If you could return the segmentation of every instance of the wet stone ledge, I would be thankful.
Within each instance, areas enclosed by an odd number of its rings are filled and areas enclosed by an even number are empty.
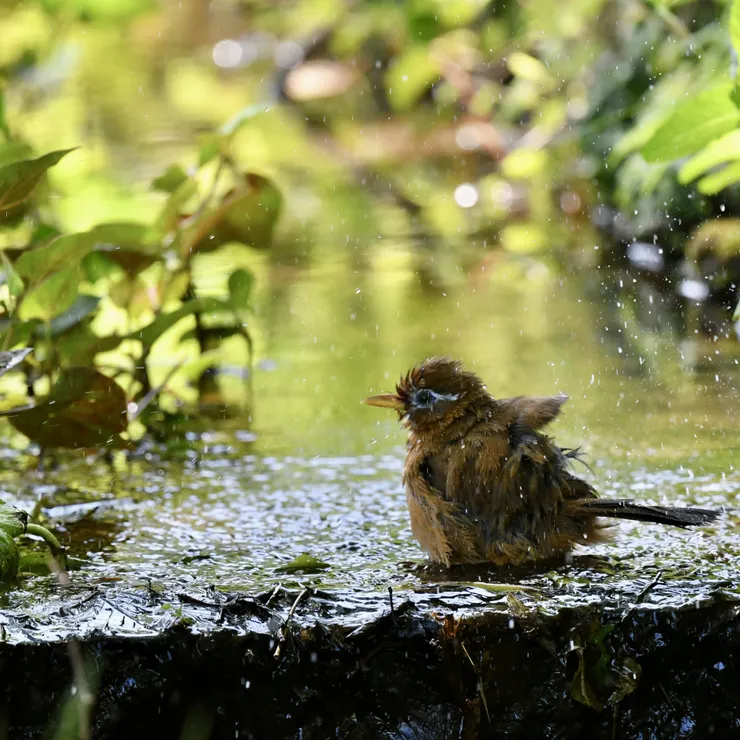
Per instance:
[[[274,588],[261,594],[229,593],[213,588],[172,590],[148,584],[140,586],[102,583],[50,588],[42,605],[3,608],[0,654],[1,712],[11,739],[46,737],[73,680],[68,639],[80,643],[97,699],[92,722],[92,738],[179,738],[423,739],[512,738],[680,738],[737,737],[740,732],[740,600],[735,592],[738,574],[727,569],[720,575],[696,571],[687,563],[667,573],[656,567],[637,574],[612,565],[606,575],[597,558],[577,558],[574,563],[537,574],[481,572],[441,573],[417,567],[422,584],[395,592]]]

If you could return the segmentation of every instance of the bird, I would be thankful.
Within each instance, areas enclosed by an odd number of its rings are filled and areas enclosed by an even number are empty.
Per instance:
[[[568,396],[564,394],[543,397],[521,396],[502,399],[494,398],[478,375],[464,369],[461,362],[447,357],[430,357],[411,369],[397,384],[396,392],[368,397],[363,403],[397,411],[402,425],[408,429],[407,452],[403,475],[412,533],[432,561],[443,566],[487,563],[496,566],[517,566],[564,557],[579,545],[592,545],[612,540],[613,532],[603,518],[627,519],[686,528],[708,524],[721,514],[715,510],[640,504],[631,499],[601,499],[592,485],[572,472],[572,464],[581,457],[579,450],[561,448],[542,430],[557,417]]]

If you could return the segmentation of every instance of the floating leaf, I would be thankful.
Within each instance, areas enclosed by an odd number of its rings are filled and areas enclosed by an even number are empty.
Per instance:
[[[254,283],[254,276],[248,270],[240,268],[236,270],[229,276],[228,283],[229,296],[234,307],[238,310],[247,310],[250,306],[250,301],[252,290]]]
[[[275,573],[283,573],[290,574],[298,572],[311,573],[322,571],[332,567],[329,563],[324,562],[309,554],[305,553],[300,555],[288,563],[275,569]]]
[[[269,179],[249,173],[246,177],[246,186],[229,193],[218,206],[208,211],[195,223],[187,228],[183,234],[182,251],[183,257],[187,258],[198,251],[210,251],[228,242],[236,242],[260,248],[270,245],[275,225],[281,209],[282,197],[277,187]]]
[[[28,515],[26,512],[3,503],[0,503],[0,530],[11,537],[17,537],[25,532],[28,520]]]
[[[722,85],[695,94],[682,101],[642,148],[641,152],[644,158],[650,163],[676,160],[697,152],[712,141],[735,128],[740,121],[740,112],[730,98],[731,89],[729,85]]]
[[[56,164],[73,149],[54,151],[36,159],[18,161],[0,168],[0,212],[8,210],[22,203],[30,197],[41,179],[48,169]]]
[[[20,318],[25,321],[36,318],[49,323],[54,317],[64,313],[74,304],[78,296],[81,267],[79,263],[73,266],[53,274],[27,293],[21,303],[18,313]]]
[[[6,351],[0,352],[0,377],[2,376],[17,366],[32,352],[32,348],[26,348],[22,349]]]
[[[7,532],[0,530],[0,581],[6,583],[12,580],[18,574],[19,562],[20,559],[18,547],[14,540]]]
[[[189,179],[188,175],[180,165],[172,165],[161,175],[153,180],[152,185],[153,189],[169,193],[173,193],[181,185]]]
[[[112,379],[89,367],[74,367],[63,371],[49,396],[39,400],[33,407],[13,409],[2,413],[18,431],[43,447],[54,447],[78,449],[89,449],[102,446],[127,449],[131,445],[119,436],[127,427],[127,400],[123,389]]]
[[[58,237],[45,246],[36,248],[25,252],[19,257],[15,264],[15,269],[21,277],[26,278],[36,284],[61,269],[68,268],[71,264],[79,262],[94,247],[94,241],[90,233],[78,233]]]

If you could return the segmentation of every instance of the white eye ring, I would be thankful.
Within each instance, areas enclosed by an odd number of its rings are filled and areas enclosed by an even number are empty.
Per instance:
[[[460,394],[443,394],[437,393],[428,388],[424,388],[417,391],[413,400],[420,406],[431,406],[434,402],[441,401],[454,401],[460,399]]]

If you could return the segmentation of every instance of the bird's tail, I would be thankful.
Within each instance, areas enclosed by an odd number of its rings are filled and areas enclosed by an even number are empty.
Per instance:
[[[657,506],[636,504],[631,500],[618,500],[586,499],[578,502],[577,507],[580,512],[596,516],[619,518],[675,526],[684,528],[704,525],[712,522],[718,518],[721,512],[707,509]]]

